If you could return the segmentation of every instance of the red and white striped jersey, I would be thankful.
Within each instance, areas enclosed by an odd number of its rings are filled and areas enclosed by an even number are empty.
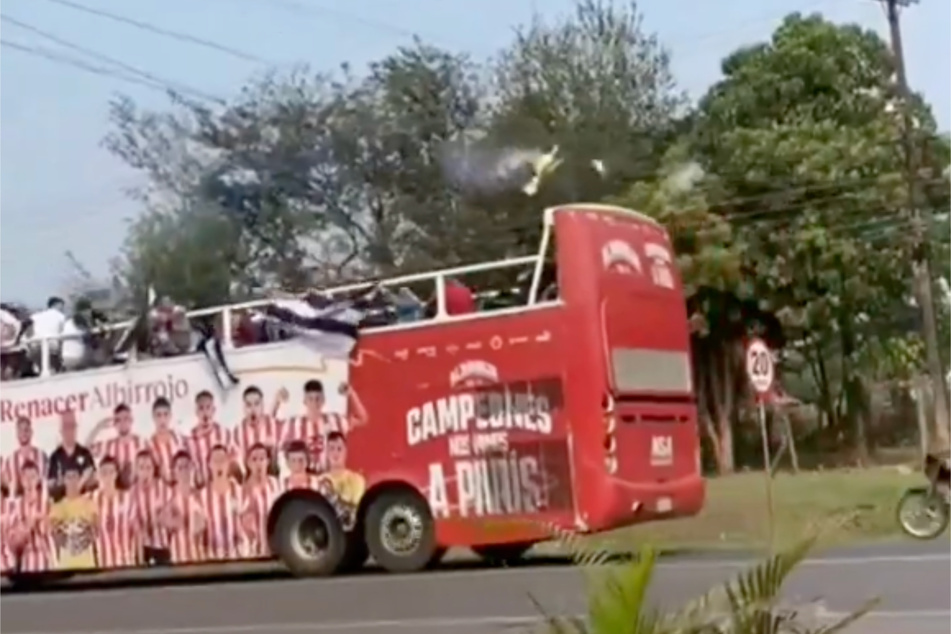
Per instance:
[[[343,415],[331,413],[322,413],[315,421],[305,416],[292,418],[287,422],[284,437],[284,443],[299,440],[304,441],[308,446],[312,468],[323,470],[325,464],[324,451],[327,437],[330,433],[335,431],[346,434],[349,429],[349,419]]]
[[[170,489],[163,481],[156,481],[147,484],[141,483],[134,486],[129,490],[130,515],[133,520],[132,528],[135,532],[137,551],[144,547],[157,548],[168,548],[168,533],[166,529],[161,523],[161,513],[170,498]]]
[[[12,488],[12,492],[16,490],[19,485],[19,473],[25,463],[32,462],[38,466],[41,478],[45,480],[47,474],[48,460],[47,454],[37,447],[30,445],[19,446],[7,457],[4,467],[4,477],[6,481]]]
[[[99,523],[96,544],[96,559],[98,567],[103,569],[135,566],[138,559],[137,554],[141,550],[136,548],[136,542],[134,534],[135,510],[131,494],[123,491],[116,491],[108,494],[101,490],[97,490],[92,494],[97,506]]]
[[[283,491],[280,481],[273,477],[269,477],[261,483],[247,482],[244,488],[244,505],[243,514],[247,515],[251,526],[244,525],[247,542],[246,556],[253,558],[269,557],[271,555],[267,532],[268,514],[271,508]]]
[[[197,493],[193,491],[185,492],[174,490],[171,494],[163,514],[167,514],[172,518],[173,526],[168,530],[170,557],[173,564],[201,562],[205,560],[205,533],[207,522],[202,502]]]
[[[0,503],[0,572],[6,573],[15,570],[16,566],[16,558],[15,553],[9,543],[10,533],[15,517],[15,509],[16,501],[12,498],[4,497]]]
[[[125,436],[119,436],[95,443],[91,449],[97,460],[101,460],[106,457],[113,457],[117,462],[120,473],[131,474],[135,458],[138,452],[147,447],[147,443],[135,433]]]
[[[292,475],[286,476],[282,481],[282,487],[283,491],[302,489],[319,490],[320,477],[317,474],[307,473],[298,476]]]
[[[243,549],[243,533],[241,523],[241,515],[244,505],[242,488],[236,481],[228,479],[226,490],[218,490],[213,482],[197,493],[202,504],[205,521],[205,532],[206,556],[208,560],[219,561],[235,560],[241,558]]]
[[[174,455],[178,452],[183,450],[190,451],[189,445],[185,436],[174,431],[167,437],[161,437],[155,433],[149,440],[147,445],[159,469],[159,475],[162,480],[167,483],[172,483],[172,462]]]
[[[53,554],[54,550],[48,522],[50,507],[50,499],[45,492],[31,499],[20,498],[15,502],[14,513],[15,520],[28,528],[29,532],[28,538],[20,553],[20,572],[44,572],[52,569],[54,560]]]
[[[234,445],[237,452],[236,458],[242,466],[246,466],[245,461],[248,450],[256,444],[261,444],[268,448],[271,453],[272,457],[276,457],[283,439],[283,423],[272,416],[265,416],[255,421],[245,418],[233,432]]]
[[[0,459],[0,482],[6,487],[9,494],[12,495],[16,493],[16,471],[13,456]]]
[[[195,426],[188,440],[188,449],[197,467],[197,472],[202,482],[206,482],[210,477],[208,457],[211,449],[217,445],[222,445],[233,452],[232,439],[230,432],[218,423],[212,423],[204,428]]]

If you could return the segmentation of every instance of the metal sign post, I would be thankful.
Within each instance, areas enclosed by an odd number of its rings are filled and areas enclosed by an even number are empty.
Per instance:
[[[774,541],[774,511],[772,490],[771,461],[766,412],[766,404],[772,393],[775,377],[775,368],[771,351],[762,339],[754,338],[746,344],[745,367],[747,375],[756,398],[761,436],[764,465],[768,518],[768,542],[772,551]]]

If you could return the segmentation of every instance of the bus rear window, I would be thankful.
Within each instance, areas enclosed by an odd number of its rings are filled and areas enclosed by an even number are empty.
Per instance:
[[[611,364],[614,381],[614,390],[618,393],[662,392],[679,394],[692,392],[692,377],[689,356],[684,352],[615,347],[611,349]]]

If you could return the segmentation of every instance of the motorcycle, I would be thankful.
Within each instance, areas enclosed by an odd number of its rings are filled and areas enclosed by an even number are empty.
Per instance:
[[[897,517],[899,525],[904,532],[911,537],[922,540],[935,539],[944,532],[951,520],[951,456],[941,456],[930,454],[925,458],[924,471],[930,486],[911,488],[905,491],[897,507]]]

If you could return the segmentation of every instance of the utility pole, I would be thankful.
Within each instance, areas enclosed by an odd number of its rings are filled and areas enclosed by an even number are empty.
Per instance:
[[[917,222],[914,274],[917,299],[921,312],[928,373],[930,377],[934,403],[935,436],[933,449],[945,450],[949,448],[951,431],[951,415],[941,360],[929,254],[929,240],[926,229],[932,226],[931,210],[923,195],[919,172],[922,162],[919,143],[916,139],[915,121],[912,112],[912,95],[907,79],[901,34],[900,15],[901,8],[917,2],[917,0],[884,0],[889,27],[898,90],[901,101],[902,125],[901,134],[906,163],[906,174],[911,211]]]

